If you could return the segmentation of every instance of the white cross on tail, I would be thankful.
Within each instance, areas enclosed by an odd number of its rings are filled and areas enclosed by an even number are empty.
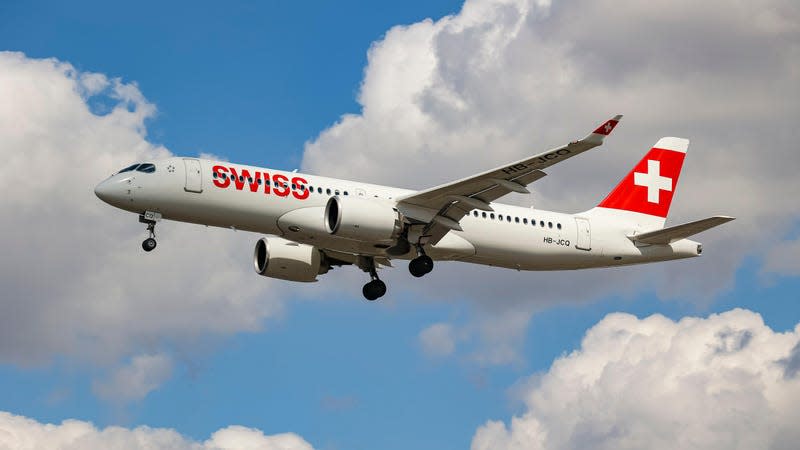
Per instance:
[[[660,176],[660,161],[656,160],[647,160],[648,172],[644,173],[634,172],[634,184],[638,186],[642,186],[647,188],[647,199],[649,203],[659,203],[660,194],[660,190],[672,191],[672,178]]]

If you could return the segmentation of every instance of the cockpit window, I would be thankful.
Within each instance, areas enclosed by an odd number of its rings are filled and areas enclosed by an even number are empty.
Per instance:
[[[132,171],[136,169],[140,164],[136,163],[138,164],[134,164],[119,171],[118,173],[122,173]]]
[[[154,173],[155,171],[155,165],[151,163],[144,163],[140,165],[139,166],[136,170],[137,171],[145,173]]]

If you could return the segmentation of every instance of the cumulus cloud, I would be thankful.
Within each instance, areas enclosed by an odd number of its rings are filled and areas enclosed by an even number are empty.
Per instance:
[[[248,261],[254,239],[252,235],[166,222],[158,225],[159,248],[146,255],[139,246],[146,232],[134,215],[115,210],[94,197],[93,187],[113,172],[135,161],[168,156],[170,151],[147,140],[147,121],[155,116],[157,108],[146,100],[136,85],[100,74],[77,71],[72,65],[53,59],[31,59],[20,53],[1,52],[0,61],[0,145],[0,175],[4,181],[4,193],[0,198],[0,243],[4,251],[0,263],[0,285],[4,286],[0,303],[0,362],[28,365],[45,363],[57,355],[88,361],[109,368],[131,356],[140,355],[98,384],[98,391],[108,393],[119,383],[134,383],[133,396],[139,398],[169,376],[169,355],[158,350],[166,345],[181,352],[195,352],[196,342],[233,333],[261,330],[266,319],[281,314],[281,283],[253,278]]]
[[[515,390],[525,406],[524,413],[513,417],[509,424],[491,420],[477,430],[472,443],[473,450],[586,448],[599,449],[641,448],[660,449],[794,448],[800,437],[796,424],[800,418],[800,379],[791,376],[800,340],[800,324],[792,332],[778,333],[766,326],[758,313],[737,309],[705,318],[684,318],[676,322],[659,315],[641,319],[622,313],[611,314],[587,331],[579,349],[555,361],[548,371],[533,376],[521,384],[523,388]]]
[[[794,240],[779,243],[767,252],[765,256],[765,263],[762,269],[762,274],[771,274],[789,276],[800,276],[800,258],[797,256],[800,255],[800,238]]]
[[[734,273],[747,255],[764,255],[767,270],[794,270],[776,262],[789,252],[764,253],[800,219],[792,192],[800,192],[800,181],[794,172],[800,161],[792,131],[800,118],[800,7],[792,0],[760,0],[735,4],[717,0],[699,6],[691,0],[653,2],[620,1],[468,0],[457,14],[393,28],[371,46],[359,97],[362,113],[346,115],[306,145],[302,168],[313,172],[419,189],[456,179],[582,137],[599,122],[619,112],[627,115],[605,146],[549,170],[550,175],[533,185],[533,197],[509,196],[508,202],[566,211],[581,211],[593,207],[660,136],[686,136],[693,141],[669,220],[673,224],[721,213],[737,216],[738,221],[700,236],[707,253],[701,260],[617,270],[540,275],[511,273],[483,268],[438,269],[429,276],[437,282],[415,281],[413,289],[422,296],[472,299],[481,313],[475,331],[492,321],[501,323],[513,310],[529,317],[547,304],[653,291],[660,297],[705,300],[733,286]]]
[[[102,398],[116,402],[123,402],[140,400],[171,377],[173,369],[173,361],[167,354],[146,354],[133,357],[128,365],[117,368],[106,380],[94,382],[93,391]]]
[[[427,327],[420,332],[418,337],[419,343],[424,353],[430,356],[447,356],[454,352],[457,340],[455,335],[453,326],[445,323],[436,323]]]
[[[122,450],[130,449],[211,450],[243,449],[250,450],[313,450],[312,446],[301,437],[293,433],[266,435],[260,430],[238,426],[231,426],[215,431],[208,440],[201,442],[194,441],[171,429],[147,427],[143,426],[132,429],[117,427],[98,429],[91,423],[77,420],[66,420],[58,425],[40,423],[32,419],[0,411],[0,448],[14,449],[18,450],[50,448],[83,450],[104,449],[112,448]]]

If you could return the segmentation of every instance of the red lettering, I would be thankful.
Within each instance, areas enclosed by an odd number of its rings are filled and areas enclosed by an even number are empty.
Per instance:
[[[274,193],[274,194],[282,197],[286,197],[291,193],[293,197],[299,200],[303,200],[309,197],[310,192],[307,186],[308,181],[301,177],[295,177],[291,178],[291,186],[287,176],[280,174],[274,174],[270,183],[270,173],[256,171],[251,175],[250,171],[246,169],[240,169],[240,174],[235,167],[226,167],[217,165],[212,168],[214,174],[213,181],[214,185],[220,188],[228,188],[231,184],[232,179],[236,189],[241,191],[248,185],[250,192],[258,192],[262,180],[264,187],[264,194]]]
[[[242,175],[238,175],[236,169],[232,167],[231,166],[230,170],[235,186],[237,190],[242,190],[244,187],[244,177],[242,173]],[[246,172],[246,170],[242,172]]]
[[[225,167],[217,165],[212,168],[213,173],[216,175],[213,179],[214,185],[220,188],[227,188],[230,184],[230,179],[227,177],[228,169]]]
[[[264,194],[269,194],[271,193],[270,182],[270,178],[269,173],[265,172],[263,172],[264,188]]]
[[[275,185],[273,190],[274,194],[279,196],[284,197],[288,196],[290,189],[287,183],[288,179],[285,175],[275,174],[273,177],[273,181]]]
[[[292,194],[296,199],[301,200],[305,199],[309,197],[309,192],[307,188],[307,181],[303,178],[299,177],[295,177],[291,179],[291,183],[297,187],[292,193]]]
[[[244,179],[249,185],[251,192],[257,192],[260,178],[261,174],[260,172],[255,172],[252,178],[248,170],[242,170],[242,175]]]

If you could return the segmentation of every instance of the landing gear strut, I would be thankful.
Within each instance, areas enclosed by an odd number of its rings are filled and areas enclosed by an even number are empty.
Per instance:
[[[147,224],[147,230],[149,233],[149,237],[142,242],[142,247],[144,251],[149,252],[156,248],[157,243],[155,239],[155,230],[156,220],[149,219],[145,218],[145,215],[139,215],[139,222]]]
[[[367,266],[365,270],[369,272],[371,279],[372,280],[363,286],[362,292],[365,298],[370,301],[373,301],[385,295],[387,289],[385,283],[378,278],[375,263],[373,258],[368,258]]]
[[[425,254],[422,246],[417,246],[417,252],[418,256],[410,261],[409,266],[409,270],[411,274],[415,277],[421,277],[431,272],[433,269],[434,264],[432,258]]]

